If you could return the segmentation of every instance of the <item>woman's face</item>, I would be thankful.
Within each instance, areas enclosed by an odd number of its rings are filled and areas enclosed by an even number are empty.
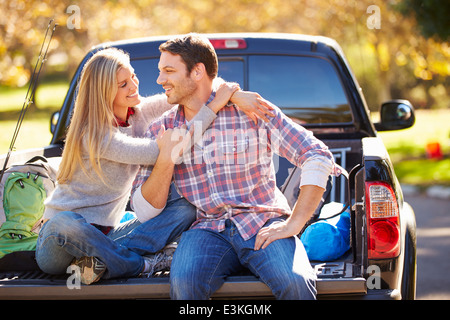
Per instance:
[[[131,66],[129,67],[123,67],[119,69],[117,73],[118,89],[115,98],[113,102],[114,113],[117,117],[121,118],[125,110],[125,114],[129,107],[133,107],[140,103],[139,88],[139,81],[135,73],[134,74],[134,70]]]

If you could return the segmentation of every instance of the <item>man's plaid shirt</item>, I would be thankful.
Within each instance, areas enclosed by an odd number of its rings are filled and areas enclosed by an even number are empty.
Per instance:
[[[199,139],[193,139],[197,141],[185,156],[182,163],[175,166],[174,179],[179,193],[197,207],[197,218],[191,228],[208,228],[219,232],[224,229],[226,219],[233,221],[242,237],[247,240],[256,234],[266,221],[274,217],[289,216],[291,211],[286,199],[276,185],[274,164],[272,158],[274,153],[278,154],[298,166],[303,166],[302,184],[315,184],[324,188],[330,172],[337,175],[339,171],[328,148],[308,131],[284,115],[279,108],[275,108],[276,116],[268,123],[261,121],[257,125],[234,105],[228,105],[221,110],[212,124]],[[151,124],[147,132],[148,137],[155,138],[162,125],[168,128],[178,127],[186,123],[183,106],[171,110]],[[146,181],[153,167],[141,167],[133,186],[133,192]],[[305,164],[309,162],[309,171]]]

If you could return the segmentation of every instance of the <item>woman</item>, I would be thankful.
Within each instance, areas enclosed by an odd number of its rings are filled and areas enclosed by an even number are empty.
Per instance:
[[[133,221],[125,226],[119,224],[129,198],[132,183],[140,165],[154,165],[160,153],[170,152],[177,142],[170,139],[171,131],[161,132],[156,141],[143,138],[149,123],[171,107],[163,95],[142,99],[139,95],[138,86],[139,82],[130,63],[128,55],[117,49],[110,48],[97,52],[85,65],[82,72],[72,120],[68,132],[58,176],[57,187],[46,203],[44,217],[47,221],[40,232],[36,252],[37,262],[43,271],[53,274],[64,274],[73,260],[81,269],[83,283],[89,284],[103,277],[135,276],[153,269],[155,262],[144,258],[145,254],[157,252],[187,229],[195,217],[195,209],[185,200],[180,198],[166,207],[162,213],[144,223]],[[212,115],[227,103],[230,97],[238,88],[234,85],[221,85],[213,101],[202,109],[195,120],[201,121],[205,130],[214,119]],[[244,105],[252,105],[256,97],[250,93],[244,100]]]

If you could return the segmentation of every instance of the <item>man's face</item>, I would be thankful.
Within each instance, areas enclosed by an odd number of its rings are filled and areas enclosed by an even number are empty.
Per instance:
[[[190,74],[188,74],[186,66],[180,55],[175,55],[165,51],[161,53],[158,67],[160,71],[159,76],[157,79],[157,83],[161,85],[165,90],[168,102],[172,104],[177,104],[188,105],[189,101],[197,89],[197,83],[192,79]]]

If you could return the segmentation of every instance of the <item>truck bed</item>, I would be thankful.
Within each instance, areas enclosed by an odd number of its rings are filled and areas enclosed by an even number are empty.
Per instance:
[[[43,273],[35,264],[34,255],[30,252],[24,259],[24,268],[11,271],[1,271],[10,269],[2,267],[0,262],[0,297],[4,299],[170,299],[169,272],[160,272],[149,278],[123,278],[108,280],[103,280],[89,286],[73,284],[69,274],[56,276]],[[359,296],[364,297],[367,293],[366,280],[361,274],[361,266],[354,258],[354,248],[351,248],[345,255],[336,261],[326,262],[312,262],[318,278],[316,285],[319,299],[336,296]],[[262,282],[249,272],[228,277],[225,283],[211,298],[215,299],[274,298],[269,288]],[[360,161],[361,140],[340,140],[338,141],[324,141],[333,152],[336,162],[348,169]],[[14,161],[22,161],[37,154],[47,156],[52,163],[54,157],[60,156],[58,145],[44,149],[38,150],[24,154],[16,153]],[[337,178],[333,183],[333,188],[330,193],[327,201],[343,201],[346,196],[344,178]],[[278,187],[283,188],[283,183],[289,174],[289,168],[283,165],[277,174],[277,180],[281,180]]]
[[[5,299],[33,299],[122,299],[170,299],[169,272],[160,272],[149,278],[128,278],[108,280],[102,280],[89,286],[83,285],[78,286],[71,279],[69,274],[56,276],[46,274],[40,271],[21,271],[17,272],[0,272],[0,298]],[[363,295],[367,294],[366,281],[363,277],[354,277],[355,270],[354,264],[344,261],[338,261],[329,263],[312,263],[318,276],[317,286],[318,298],[325,298],[329,295]],[[249,273],[228,277],[224,284],[211,298],[216,299],[222,299],[231,298],[238,299],[253,298],[270,299],[274,298],[269,288],[254,276]]]

